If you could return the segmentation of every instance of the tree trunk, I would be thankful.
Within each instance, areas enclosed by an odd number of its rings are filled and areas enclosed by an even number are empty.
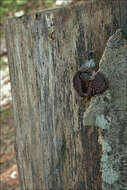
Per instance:
[[[86,126],[84,121],[87,100],[79,97],[74,90],[72,80],[74,74],[84,62],[84,56],[86,51],[93,50],[96,56],[96,62],[99,62],[106,45],[107,40],[120,26],[127,35],[127,2],[124,0],[111,1],[107,2],[102,0],[95,2],[81,2],[67,7],[44,11],[29,16],[25,16],[18,18],[8,19],[5,24],[6,37],[12,88],[13,104],[14,116],[16,132],[16,143],[17,159],[21,188],[23,190],[113,190],[123,190],[127,188],[125,180],[125,173],[123,172],[124,162],[126,157],[123,153],[125,150],[125,137],[121,129],[125,126],[125,106],[121,107],[122,111],[116,112],[119,108],[117,105],[115,111],[110,113],[115,117],[110,117],[109,119],[115,118],[116,113],[120,119],[116,126],[112,125],[113,130],[109,130],[107,134],[100,126],[99,122],[94,123],[92,119],[86,118]],[[109,83],[111,82],[113,91],[109,89],[102,95],[99,95],[91,100],[95,100],[99,97],[103,97],[107,100],[109,105],[114,97],[119,88],[114,88],[113,85],[117,85],[117,81],[117,77],[113,78],[109,77]],[[110,158],[104,162],[108,153],[105,154],[103,147],[111,149],[110,144],[110,140],[113,144],[113,152],[109,151]],[[113,72],[109,69],[101,69],[108,77]],[[120,63],[117,71],[117,65],[114,66],[116,70],[115,74],[118,75],[121,63]],[[113,136],[109,135],[105,144],[103,141],[111,131]],[[121,154],[121,159],[116,164],[116,157]],[[103,122],[104,112],[103,115],[97,121]],[[121,100],[126,101],[122,98],[125,94],[121,92]],[[110,93],[111,98],[107,98],[107,93]],[[120,129],[115,133],[115,127]],[[104,165],[109,164],[108,170]],[[111,175],[112,180],[106,176]],[[103,65],[108,64],[105,60]],[[116,81],[112,84],[111,79]],[[107,105],[105,100],[102,104]],[[109,59],[113,59],[111,55]],[[112,108],[110,106],[108,112]],[[112,169],[117,165],[117,168]]]

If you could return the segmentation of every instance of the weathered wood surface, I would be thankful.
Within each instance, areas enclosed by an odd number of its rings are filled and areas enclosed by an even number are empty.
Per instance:
[[[122,27],[126,33],[127,23],[127,2],[123,0],[107,3],[81,3],[67,7],[54,10],[43,11],[36,14],[15,19],[8,19],[5,24],[6,37],[12,88],[14,116],[16,132],[16,142],[17,158],[21,187],[24,190],[63,190],[84,190],[107,190],[104,184],[109,182],[103,180],[103,174],[101,170],[102,145],[99,141],[101,134],[101,128],[97,126],[84,126],[83,118],[85,107],[85,100],[78,97],[73,88],[72,79],[75,72],[84,62],[84,55],[86,51],[91,49],[95,51],[97,62],[101,57],[103,52],[108,38],[115,32],[117,28]],[[107,189],[117,190],[115,185],[109,185]],[[119,183],[115,182],[120,188]],[[112,95],[115,94],[115,90]]]
[[[84,124],[90,128],[94,126],[98,126],[101,130],[100,138],[99,141],[102,146],[102,150],[103,152],[101,160],[101,166],[103,185],[102,189],[107,190],[107,189],[112,190],[112,189],[117,190],[122,190],[127,189],[127,182],[126,178],[127,170],[127,137],[127,94],[127,40],[122,38],[122,33],[118,29],[115,34],[111,36],[107,43],[103,56],[100,62],[99,70],[103,72],[107,76],[109,80],[109,88],[103,95],[99,95],[92,99],[90,106],[87,110],[84,115]]]

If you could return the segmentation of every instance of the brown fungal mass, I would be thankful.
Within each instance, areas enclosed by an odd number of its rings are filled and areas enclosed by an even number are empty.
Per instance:
[[[84,97],[89,96],[93,96],[97,94],[103,93],[109,86],[108,81],[104,75],[104,74],[100,72],[96,72],[93,79],[92,80],[92,76],[93,70],[89,68],[90,69],[88,69],[84,71],[80,71],[76,72],[75,76],[74,74],[73,83],[74,89],[76,90],[79,95],[79,96]]]
[[[88,96],[90,95],[91,96],[102,93],[109,87],[109,84],[107,79],[104,75],[103,73],[99,72],[98,71],[95,75],[95,78],[93,80],[89,81],[89,84],[87,92]]]

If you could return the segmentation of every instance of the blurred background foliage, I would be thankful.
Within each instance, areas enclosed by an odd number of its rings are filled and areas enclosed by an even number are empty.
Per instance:
[[[11,16],[16,12],[22,10],[24,10],[25,13],[27,13],[31,12],[35,10],[40,10],[46,8],[53,7],[54,3],[55,5],[55,0],[0,0],[0,16],[1,18],[5,18],[5,17],[10,15]]]

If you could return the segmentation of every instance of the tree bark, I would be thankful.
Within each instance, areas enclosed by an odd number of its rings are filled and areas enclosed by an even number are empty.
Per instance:
[[[111,190],[113,189],[118,190],[122,190],[127,189],[126,170],[127,172],[127,156],[126,152],[127,138],[126,139],[127,131],[127,77],[126,73],[127,65],[127,40],[122,37],[122,33],[118,29],[115,34],[109,38],[102,58],[99,65],[99,72],[103,72],[107,77],[109,81],[109,88],[106,92],[102,94],[97,96],[91,100],[90,106],[87,110],[84,115],[84,123],[86,128],[90,128],[94,126],[98,126],[100,130],[99,142],[102,146],[101,164],[102,178],[102,189],[107,190],[107,189]]]
[[[102,0],[101,1],[72,4],[71,6],[50,10],[44,11],[28,16],[17,18],[8,19],[5,24],[5,28],[9,62],[12,90],[14,115],[16,134],[16,143],[17,159],[21,188],[23,190],[83,190],[107,190],[106,188],[114,190],[122,190],[127,187],[126,182],[121,182],[125,186],[121,186],[120,179],[125,180],[120,172],[122,166],[118,164],[117,172],[118,178],[110,184],[104,177],[105,172],[103,168],[102,158],[104,154],[103,149],[103,143],[100,139],[102,138],[102,128],[98,125],[92,124],[87,121],[84,125],[84,112],[86,109],[87,100],[79,97],[74,90],[72,80],[74,74],[84,62],[84,56],[86,51],[93,50],[96,56],[96,62],[99,62],[105,48],[108,39],[119,27],[123,29],[125,36],[127,31],[127,2],[123,0],[111,1],[107,2]],[[116,148],[113,154],[117,156],[120,151]],[[126,147],[120,142],[119,142],[124,151]],[[116,91],[111,92],[112,99]],[[116,137],[122,134],[121,130]],[[119,118],[122,113],[118,111]],[[116,69],[116,74],[120,71]]]

